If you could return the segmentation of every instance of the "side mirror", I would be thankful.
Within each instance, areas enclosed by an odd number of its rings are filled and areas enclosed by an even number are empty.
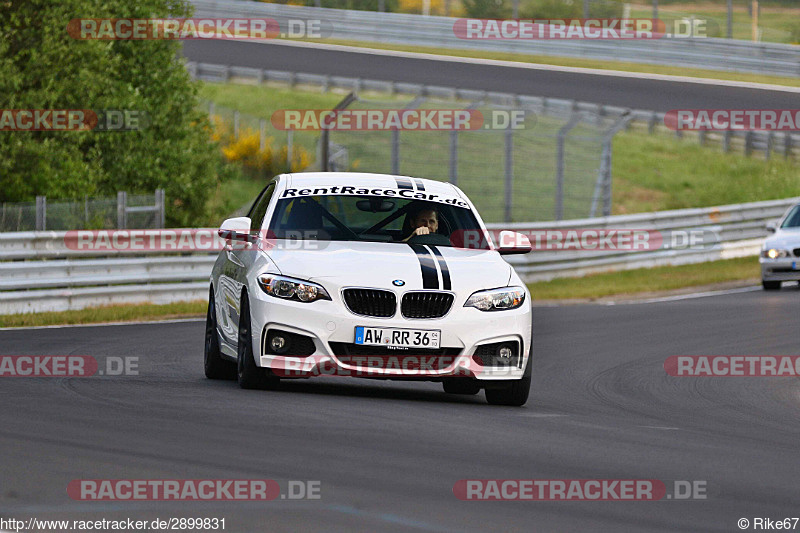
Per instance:
[[[227,240],[243,241],[248,242],[250,241],[250,237],[249,233],[251,228],[251,219],[247,217],[238,217],[225,220],[218,231],[219,236]]]
[[[770,233],[775,233],[777,229],[777,222],[773,221],[771,221],[766,224],[766,230]]]
[[[527,254],[533,250],[528,237],[520,233],[504,230],[500,232],[498,239],[498,252],[503,255]]]

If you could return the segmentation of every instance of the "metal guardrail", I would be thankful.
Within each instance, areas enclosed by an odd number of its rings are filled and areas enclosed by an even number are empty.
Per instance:
[[[216,254],[164,253],[119,252],[110,257],[108,252],[82,252],[82,258],[64,244],[66,232],[21,232],[0,234],[0,306],[0,314],[66,310],[102,305],[127,303],[187,301],[207,298],[209,276]],[[691,209],[543,223],[492,224],[489,229],[511,229],[519,231],[592,228],[596,229],[707,230],[718,234],[719,244],[703,250],[665,248],[653,251],[631,252],[558,251],[554,252],[535,251],[523,256],[513,256],[509,259],[526,282],[634,268],[702,262],[757,254],[766,231],[764,223],[779,217],[800,198],[698,209]]]
[[[188,62],[185,66],[193,78],[207,82],[273,83],[285,84],[293,87],[300,85],[318,87],[325,91],[337,89],[359,92],[369,92],[421,96],[445,99],[485,102],[494,105],[528,109],[539,114],[566,118],[579,111],[597,117],[599,121],[625,117],[628,125],[653,133],[657,128],[666,129],[663,113],[647,110],[639,110],[572,100],[468,89],[327,75],[202,63]],[[800,157],[800,134],[790,132],[738,131],[722,132],[671,132],[682,137],[692,136],[701,144],[717,144],[725,151],[740,151],[748,155],[761,151],[768,159],[773,152],[788,157]]]
[[[800,77],[800,46],[774,43],[764,43],[714,38],[665,38],[650,40],[470,40],[458,38],[452,28],[457,18],[292,6],[239,0],[190,0],[196,9],[196,17],[260,17],[276,19],[284,28],[288,20],[319,20],[332,31],[330,38],[357,41],[526,54],[584,58],[658,64],[684,67]]]

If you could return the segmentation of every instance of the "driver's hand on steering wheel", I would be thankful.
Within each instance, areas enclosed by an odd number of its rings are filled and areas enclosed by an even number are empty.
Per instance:
[[[415,229],[411,236],[418,235],[426,235],[430,234],[430,232],[429,228],[425,226],[422,226]]]

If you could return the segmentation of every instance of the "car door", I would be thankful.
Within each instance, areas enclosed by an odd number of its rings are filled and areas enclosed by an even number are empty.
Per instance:
[[[246,276],[255,259],[257,253],[257,247],[241,242],[234,242],[232,246],[228,245],[225,250],[225,259],[218,285],[219,294],[217,299],[224,307],[224,318],[217,323],[222,324],[222,333],[226,340],[233,346],[237,346],[241,298],[242,289],[246,283]],[[254,203],[247,215],[251,220],[251,235],[255,238],[259,238],[265,215],[275,189],[275,182],[271,182],[262,192]]]

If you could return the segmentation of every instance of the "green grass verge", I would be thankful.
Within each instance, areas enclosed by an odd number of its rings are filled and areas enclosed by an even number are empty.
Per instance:
[[[800,196],[797,161],[775,156],[767,162],[760,153],[749,157],[737,152],[723,153],[719,145],[702,146],[688,134],[682,140],[664,130],[649,134],[637,128],[615,136],[613,164],[613,213],[619,214],[728,204]],[[513,221],[548,220],[553,217],[556,133],[562,122],[548,117],[538,117],[536,121],[515,134],[515,177]],[[459,134],[459,186],[473,199],[486,222],[501,221],[503,216],[503,187],[489,187],[487,180],[502,180],[503,156],[503,137],[495,132],[476,131]],[[267,120],[278,109],[330,109],[343,95],[311,91],[278,89],[266,86],[227,84],[206,84],[201,88],[203,97]],[[585,198],[591,198],[599,155],[599,142],[590,138],[597,131],[580,126],[573,131],[567,148],[569,184],[565,213],[567,219],[588,216]],[[448,180],[449,136],[447,132],[403,133],[401,140],[401,173],[442,180]],[[334,132],[331,141],[349,146],[350,171],[390,172],[390,132]],[[362,108],[386,106],[390,96],[365,94],[356,106]],[[311,151],[315,150],[318,132],[297,132],[295,141]],[[241,193],[236,202],[251,201],[262,185],[260,180],[255,188],[232,188],[229,194]],[[453,104],[430,104],[447,107]],[[406,103],[410,98],[396,99]],[[576,203],[573,198],[585,199]]]
[[[580,278],[561,278],[545,282],[532,283],[528,285],[533,300],[593,299],[609,296],[632,295],[638,293],[664,291],[709,285],[726,282],[760,279],[758,257],[747,257],[696,264],[637,269],[591,275]]]
[[[15,327],[80,324],[175,319],[182,318],[201,317],[205,315],[207,307],[207,301],[198,300],[189,302],[179,302],[161,305],[147,304],[107,306],[59,312],[28,313],[24,314],[0,315],[0,327]]]
[[[313,42],[377,49],[453,56],[527,63],[631,72],[713,79],[789,86],[794,87],[800,86],[800,78],[775,76],[694,68],[687,68],[653,64],[556,56],[533,55],[501,52],[489,52],[421,46],[412,46],[333,39],[320,39]]]

